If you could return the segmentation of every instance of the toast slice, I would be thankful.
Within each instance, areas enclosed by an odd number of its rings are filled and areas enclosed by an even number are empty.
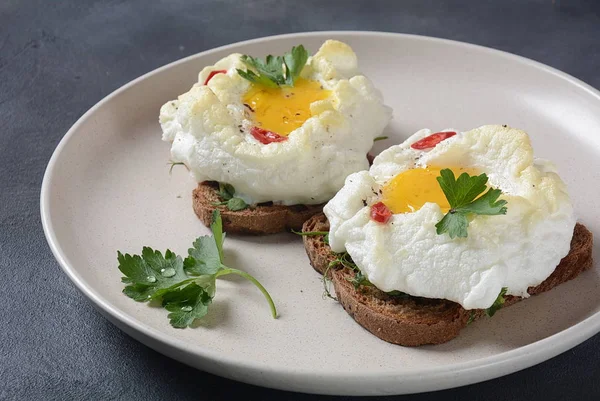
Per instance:
[[[222,201],[218,193],[219,184],[214,181],[205,181],[198,184],[197,188],[193,192],[193,209],[198,218],[208,227],[212,220],[212,214],[215,209],[219,210],[223,220],[223,228],[225,232],[240,234],[263,235],[272,234],[292,230],[299,231],[307,220],[314,215],[321,212],[325,204],[311,205],[293,205],[289,206],[275,205],[271,202],[262,203],[240,211],[232,211],[223,205],[217,206],[213,204]],[[371,153],[367,153],[366,158],[371,166],[375,157]]]
[[[484,316],[484,310],[467,311],[457,303],[445,300],[399,295],[391,295],[380,290],[373,286],[360,285],[356,288],[351,281],[354,277],[354,271],[348,267],[338,266],[328,270],[329,263],[337,258],[324,241],[324,236],[303,236],[304,244],[312,267],[322,274],[326,273],[332,281],[337,298],[346,311],[362,326],[376,336],[388,342],[405,346],[415,346],[444,343],[456,337],[469,321]],[[570,252],[565,256],[552,274],[544,282],[527,290],[530,295],[535,295],[549,290],[564,282],[572,279],[592,266],[592,255],[593,235],[584,225],[577,223],[574,230]],[[321,213],[314,216],[304,224],[303,231],[329,231],[329,224],[325,215]],[[503,307],[512,305],[524,298],[506,295]]]
[[[216,208],[220,211],[223,223],[223,230],[229,233],[237,233],[258,235],[271,234],[291,230],[300,230],[304,222],[314,215],[322,211],[324,204],[314,205],[295,205],[289,206],[275,205],[270,202],[256,205],[240,211],[231,211],[224,205],[217,206],[213,204],[222,201],[218,194],[218,182],[206,181],[198,184],[192,195],[194,212],[205,225],[210,226],[212,219],[212,213]]]

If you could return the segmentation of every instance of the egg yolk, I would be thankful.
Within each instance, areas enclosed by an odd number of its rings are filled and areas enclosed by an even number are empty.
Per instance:
[[[293,131],[303,125],[306,120],[311,117],[310,104],[316,101],[326,99],[331,92],[322,88],[319,82],[298,78],[293,87],[285,87],[271,88],[260,85],[253,85],[243,98],[243,102],[254,111],[254,121],[260,128],[271,131],[283,136],[287,136]]]
[[[394,213],[408,213],[417,211],[427,202],[435,203],[439,205],[443,213],[449,212],[450,206],[436,178],[440,176],[440,171],[446,167],[435,167],[432,166],[424,168],[416,168],[405,171],[397,175],[382,187],[382,202]],[[456,177],[465,172],[471,175],[478,175],[478,172],[473,169],[467,168],[450,168]]]

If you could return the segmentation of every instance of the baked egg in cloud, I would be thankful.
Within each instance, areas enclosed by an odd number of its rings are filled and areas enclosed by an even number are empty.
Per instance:
[[[282,58],[269,58],[256,64],[256,59],[238,54],[231,54],[200,72],[198,82],[187,92],[162,106],[160,113],[160,122],[163,132],[163,140],[172,142],[171,157],[173,162],[182,162],[188,167],[197,181],[216,181],[234,186],[236,195],[249,204],[272,201],[283,205],[323,203],[330,199],[343,185],[346,175],[369,168],[366,155],[391,118],[391,109],[384,105],[381,93],[375,88],[370,80],[359,72],[357,56],[349,46],[341,42],[330,40],[323,44],[315,55],[301,61],[301,65],[289,58],[301,47],[296,48]],[[285,60],[283,75],[274,77],[271,81],[263,79],[282,66],[281,60]],[[263,72],[260,79],[255,78],[259,75],[257,68]],[[289,78],[295,71],[298,75],[293,79]]]
[[[549,161],[534,158],[530,141],[526,132],[505,126],[490,125],[464,132],[448,130],[433,134],[427,129],[417,132],[403,143],[389,148],[376,157],[370,170],[358,172],[348,176],[343,187],[323,209],[330,223],[329,243],[334,253],[347,251],[356,265],[372,284],[383,291],[399,291],[415,296],[452,300],[467,309],[486,309],[492,305],[504,287],[508,295],[527,297],[527,287],[538,285],[550,275],[569,250],[575,222],[573,208],[565,185]],[[472,188],[463,184],[484,173],[480,186],[469,209],[483,214],[465,213],[464,226],[459,227],[465,234],[452,237],[441,229],[441,221],[450,214],[457,213],[448,199],[468,195]],[[452,187],[442,188],[444,174],[458,178]],[[486,196],[486,205],[476,201]]]

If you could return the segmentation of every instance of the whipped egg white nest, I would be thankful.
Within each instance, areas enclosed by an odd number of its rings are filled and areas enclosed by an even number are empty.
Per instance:
[[[391,117],[391,109],[383,104],[382,96],[366,76],[359,74],[356,55],[347,44],[331,40],[324,43],[318,52],[307,61],[294,87],[271,89],[255,84],[243,78],[236,70],[247,70],[240,54],[232,54],[201,71],[198,82],[186,93],[163,105],[160,111],[160,122],[163,132],[163,140],[172,142],[171,155],[172,162],[183,162],[190,170],[197,181],[215,181],[233,185],[237,196],[249,204],[272,201],[279,204],[318,204],[329,200],[342,186],[348,174],[368,168],[367,153],[372,146],[374,138],[381,134]],[[255,126],[277,133],[286,140],[265,144],[251,134]]]
[[[373,285],[386,292],[396,290],[415,296],[452,300],[467,309],[485,309],[493,304],[502,288],[506,287],[509,295],[527,297],[527,287],[538,285],[550,275],[569,250],[575,222],[573,208],[565,185],[550,162],[534,158],[530,140],[525,132],[505,126],[490,125],[457,134],[444,140],[431,149],[413,149],[411,145],[433,133],[425,129],[414,134],[403,143],[389,148],[376,157],[370,170],[358,172],[348,176],[343,187],[325,207],[324,211],[330,223],[329,243],[334,252],[347,251],[356,265]],[[467,238],[452,238],[447,234],[437,235],[436,225],[448,211],[434,175],[442,168],[450,168],[457,176],[464,171],[471,175],[485,173],[489,179],[487,185],[502,191],[500,199],[506,200],[507,214],[494,216],[475,215],[469,218]],[[382,200],[394,212],[388,222],[384,224],[371,219],[371,206]],[[405,201],[414,196],[421,199],[421,205]]]

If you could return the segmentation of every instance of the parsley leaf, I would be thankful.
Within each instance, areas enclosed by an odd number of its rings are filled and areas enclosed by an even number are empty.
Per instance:
[[[504,205],[508,202],[504,200],[497,201],[497,200],[501,194],[501,190],[490,188],[485,194],[469,204],[456,209],[465,213],[474,213],[480,215],[495,215],[506,214],[507,209]]]
[[[273,318],[277,318],[277,312],[271,296],[258,280],[246,272],[225,266],[223,262],[223,244],[225,236],[220,212],[216,209],[213,213],[211,228],[213,235],[196,238],[185,260],[168,250],[164,256],[159,252],[144,246],[141,256],[118,253],[119,269],[125,276],[121,281],[127,284],[123,293],[137,301],[147,301],[160,298],[164,308],[170,312],[168,316],[173,327],[180,328],[190,326],[193,322],[206,314],[216,292],[217,277],[233,274],[241,276],[253,283],[263,294],[268,301]]]
[[[233,211],[237,211],[246,209],[249,205],[242,199],[238,197],[234,197],[235,191],[234,187],[232,185],[219,183],[218,195],[224,201],[220,202],[213,203],[214,206],[225,205],[229,210]]]
[[[226,204],[228,209],[232,211],[238,211],[246,209],[248,205],[243,199],[235,197],[229,200],[228,200]]]
[[[483,215],[499,215],[506,214],[507,210],[505,200],[497,200],[501,194],[501,190],[491,188],[483,195],[478,198],[486,189],[488,178],[486,174],[482,174],[478,176],[471,176],[467,173],[462,173],[456,180],[453,171],[449,169],[442,169],[437,180],[449,203],[451,208],[447,214],[436,225],[436,231],[438,235],[446,233],[452,238],[459,237],[467,237],[467,229],[469,222],[467,217],[472,214]]]
[[[302,236],[323,236],[328,234],[330,232],[328,231],[317,231],[303,232],[292,230],[291,229],[292,233]]]
[[[143,301],[159,297],[172,288],[188,278],[183,271],[183,262],[181,258],[173,253],[169,250],[166,251],[164,258],[160,251],[155,251],[148,247],[144,247],[141,256],[118,253],[119,270],[126,276],[121,280],[125,283],[128,283],[123,292],[128,296],[137,301]]]
[[[207,314],[209,305],[212,301],[212,296],[202,287],[193,282],[184,287],[167,293],[162,298],[162,304],[165,309],[169,311],[168,317],[172,326],[178,328],[184,328],[191,325],[195,319],[201,318]]]
[[[271,85],[279,86],[285,83],[283,64],[284,64],[283,57],[268,55],[264,61],[259,58],[254,58],[250,56],[244,55],[241,59],[248,67],[252,68],[258,72],[259,79],[266,78],[271,81]]]
[[[478,176],[471,176],[467,173],[462,173],[456,180],[453,171],[449,169],[442,169],[437,180],[441,187],[449,202],[451,207],[456,207],[461,206],[473,201],[478,195],[485,191],[488,178],[484,173]]]
[[[323,242],[328,245],[329,243],[329,231],[319,231],[305,232],[301,232],[293,230],[292,231],[291,229],[292,233],[302,236],[323,236]]]
[[[193,248],[188,249],[189,256],[184,260],[184,269],[187,275],[198,276],[208,274],[214,274],[221,268],[221,262],[218,248],[214,239],[215,238],[208,236],[197,237],[193,244]]]
[[[191,276],[214,275],[223,267],[223,243],[225,238],[225,234],[222,230],[222,220],[219,210],[214,210],[212,216],[212,222],[210,228],[214,236],[205,236],[199,237],[193,242],[193,247],[188,250],[188,256],[184,261],[184,271]]]
[[[219,197],[226,201],[229,200],[234,197],[235,191],[234,187],[232,185],[228,184],[219,183],[219,188],[218,193]]]
[[[245,55],[241,56],[241,60],[247,67],[252,68],[245,71],[237,69],[238,74],[249,81],[255,83],[272,88],[276,88],[280,86],[293,86],[305,65],[308,59],[308,53],[302,45],[292,48],[291,52],[283,54],[285,56],[276,56],[268,55],[265,60]]]
[[[244,71],[244,70],[237,69],[238,74],[249,81],[254,83],[273,88],[277,88],[278,84],[272,81],[269,77],[262,75],[258,75],[252,71],[248,70]]]
[[[359,270],[356,270],[353,279],[349,279],[349,282],[353,284],[354,288],[357,289],[362,285],[368,286],[372,286],[372,285],[365,275]]]
[[[296,47],[292,47],[291,53],[284,54],[283,58],[286,71],[286,85],[290,86],[294,86],[296,78],[298,78],[308,59],[308,53],[305,48],[301,45]]]
[[[223,252],[223,245],[226,234],[223,232],[223,228],[222,219],[219,210],[214,210],[212,214],[212,222],[210,227],[213,234],[213,236],[218,252],[220,261],[223,262],[224,255]]]
[[[502,308],[503,304],[505,303],[505,299],[504,297],[506,294],[508,289],[507,287],[503,287],[500,292],[497,298],[491,306],[485,310],[486,315],[490,317],[492,317],[498,310]]]
[[[464,214],[458,213],[448,212],[436,225],[436,233],[440,235],[447,232],[452,239],[456,237],[467,237],[467,233],[468,221]]]
[[[469,325],[474,322],[477,317],[477,313],[473,310],[472,310],[467,321],[467,325]]]

